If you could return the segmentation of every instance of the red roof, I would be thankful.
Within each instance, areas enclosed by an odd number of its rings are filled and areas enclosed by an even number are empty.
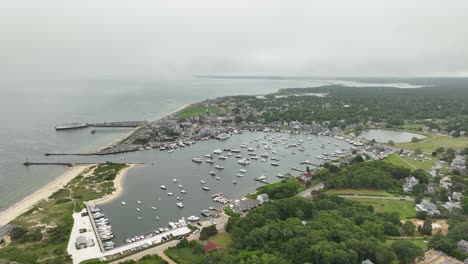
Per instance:
[[[309,172],[305,172],[303,175],[308,178],[313,177],[313,175]]]
[[[205,254],[206,253],[214,249],[221,250],[223,250],[223,248],[218,244],[214,242],[210,241],[205,245],[204,250]]]

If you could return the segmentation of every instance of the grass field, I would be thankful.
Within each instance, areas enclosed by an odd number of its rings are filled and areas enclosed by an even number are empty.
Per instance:
[[[415,161],[414,158],[405,156],[401,157],[396,154],[393,154],[389,156],[383,161],[385,161],[392,164],[397,166],[401,166],[412,170],[419,169],[421,169],[425,171],[429,170],[433,165],[436,162],[437,158],[430,155],[424,154],[425,158],[428,158],[432,160],[423,160],[417,157]]]
[[[352,195],[357,194],[355,195],[370,196],[375,196],[392,197],[399,196],[394,194],[388,193],[389,192],[383,190],[365,189],[357,189],[341,188],[339,189],[331,189],[326,191],[327,194],[334,195]]]
[[[409,239],[404,239],[410,241],[419,247],[424,251],[426,251],[428,247],[426,241],[425,243],[423,238],[413,238]],[[398,239],[387,239],[385,242],[386,245],[391,246],[392,243],[396,241],[398,241]]]
[[[347,198],[349,199],[360,202],[364,204],[371,205],[373,206],[376,212],[398,212],[400,215],[400,219],[410,218],[414,218],[416,214],[416,210],[414,208],[414,201],[390,200],[381,199],[363,198]]]
[[[228,248],[231,244],[232,242],[232,238],[230,234],[226,232],[221,232],[211,237],[207,240],[215,242],[220,245],[224,248]]]
[[[221,111],[221,109],[216,107],[207,107],[196,105],[186,108],[177,114],[177,117],[182,118],[187,118],[204,115],[208,113],[217,113]]]
[[[419,148],[424,152],[428,152],[428,153],[433,151],[439,147],[458,149],[462,149],[463,148],[468,147],[468,137],[459,137],[457,138],[449,136],[441,135],[427,134],[428,137],[417,142],[413,142],[399,143],[396,144],[397,147],[409,150],[415,150]]]
[[[199,263],[201,262],[204,255],[200,253],[194,255],[193,248],[187,247],[180,248],[172,247],[168,249],[163,252],[170,258],[179,264],[186,264]]]

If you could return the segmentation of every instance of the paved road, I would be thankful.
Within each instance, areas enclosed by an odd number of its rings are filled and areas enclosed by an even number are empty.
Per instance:
[[[321,182],[297,194],[297,196],[300,196],[306,198],[310,198],[311,196],[311,192],[314,190],[319,190],[324,188],[324,186],[323,182]]]
[[[338,195],[339,197],[348,198],[354,198],[375,199],[392,200],[400,200],[403,198],[399,197],[394,197],[376,196],[371,196],[353,195]],[[405,197],[404,199],[408,201],[414,201],[414,199],[409,197]]]

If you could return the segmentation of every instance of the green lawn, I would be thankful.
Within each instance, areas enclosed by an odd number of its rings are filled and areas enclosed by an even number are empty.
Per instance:
[[[375,196],[392,197],[397,196],[397,195],[389,193],[388,192],[384,190],[366,189],[356,189],[344,188],[340,188],[338,189],[331,189],[326,191],[327,194],[334,195],[352,195],[357,194],[355,195],[371,196]]]
[[[401,166],[412,170],[419,169],[421,169],[425,171],[429,170],[436,161],[438,157],[433,157],[430,155],[424,155],[425,158],[428,158],[432,160],[425,160],[422,158],[416,158],[416,161],[414,158],[405,156],[406,157],[401,157],[397,154],[393,154],[384,159],[384,161],[385,161],[392,164],[397,166]]]
[[[224,248],[228,248],[231,245],[232,241],[232,235],[226,232],[221,232],[211,237],[207,240],[215,242],[220,245]]]
[[[428,246],[426,242],[425,243],[423,238],[418,238],[414,237],[416,238],[406,239],[404,239],[410,241],[419,247],[424,251],[426,251],[428,248]],[[392,243],[396,241],[398,241],[398,239],[387,239],[385,242],[385,243],[387,246],[391,246]]]
[[[176,115],[178,116],[176,117],[183,118],[187,118],[204,115],[208,113],[217,113],[221,111],[221,109],[216,107],[207,107],[196,105],[195,105],[184,109]]]
[[[204,255],[199,253],[200,254],[195,254],[194,255],[193,248],[187,247],[180,248],[172,247],[164,251],[166,255],[177,263],[180,264],[185,264],[200,263]]]
[[[400,215],[400,219],[410,218],[414,218],[416,214],[416,210],[414,208],[414,201],[390,200],[381,199],[363,198],[356,198],[347,198],[349,199],[360,202],[364,204],[371,205],[373,206],[376,212],[398,212]]]
[[[419,148],[424,152],[431,152],[440,147],[444,147],[445,149],[449,148],[460,149],[468,147],[468,137],[460,137],[456,138],[454,137],[441,135],[427,134],[427,138],[421,140],[417,142],[413,142],[399,143],[396,144],[397,147],[409,150],[415,150]]]

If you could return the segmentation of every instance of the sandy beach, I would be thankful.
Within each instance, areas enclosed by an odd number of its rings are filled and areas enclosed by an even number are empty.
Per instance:
[[[103,204],[111,201],[119,197],[121,194],[123,190],[123,180],[129,169],[138,165],[140,164],[127,164],[128,166],[120,171],[116,176],[114,180],[114,184],[115,190],[112,194],[105,196],[96,200],[90,201],[87,203],[96,205],[100,204]]]
[[[11,221],[34,206],[38,202],[49,197],[58,190],[62,188],[75,177],[86,169],[94,165],[83,165],[81,166],[75,166],[66,171],[65,173],[35,192],[29,195],[21,201],[15,204],[6,210],[0,213],[0,226],[6,225]]]

